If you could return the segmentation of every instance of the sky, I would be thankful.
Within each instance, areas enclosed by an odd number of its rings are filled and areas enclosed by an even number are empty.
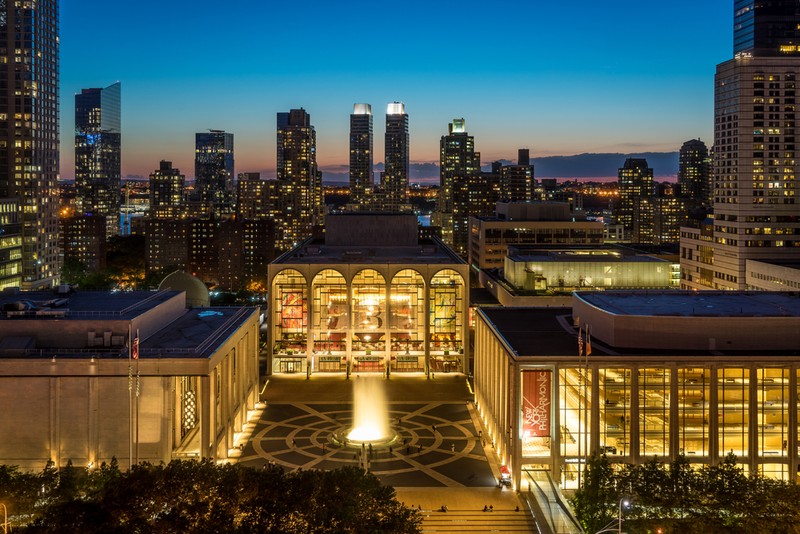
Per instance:
[[[194,176],[194,133],[218,128],[234,133],[236,172],[262,172],[263,177],[274,177],[276,112],[304,107],[317,131],[317,159],[323,171],[347,172],[349,115],[355,102],[371,103],[373,111],[375,163],[382,162],[386,103],[402,100],[409,115],[412,162],[438,162],[439,142],[453,118],[464,118],[484,164],[499,159],[516,160],[517,148],[529,148],[532,157],[610,152],[676,151],[685,140],[699,137],[711,145],[713,129],[713,78],[716,64],[732,58],[732,0],[615,1],[408,0],[403,2],[239,0],[231,3],[205,0],[61,0],[61,178],[74,178],[74,94],[87,87],[104,87],[119,81],[122,88],[122,174],[147,176],[166,158],[190,178]]]

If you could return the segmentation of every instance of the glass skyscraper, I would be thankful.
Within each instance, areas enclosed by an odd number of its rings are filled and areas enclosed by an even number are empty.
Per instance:
[[[195,158],[195,197],[202,202],[218,216],[233,213],[234,209],[233,203],[235,194],[234,181],[234,135],[221,130],[209,130],[208,132],[196,133]]]
[[[106,237],[110,237],[119,233],[121,169],[121,141],[120,82],[104,88],[83,89],[80,94],[75,94],[75,175],[77,200],[81,215],[106,216]]]
[[[797,22],[800,17],[800,4],[795,0],[734,0],[734,54],[756,56],[795,55],[800,54],[800,27]]]
[[[57,283],[59,274],[58,235],[59,112],[59,2],[55,0],[39,0],[35,2],[20,2],[0,1],[0,120],[0,198],[14,198],[18,200],[22,240],[23,288],[47,287]]]

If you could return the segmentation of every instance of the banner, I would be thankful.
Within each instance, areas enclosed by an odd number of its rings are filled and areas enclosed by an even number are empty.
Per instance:
[[[551,370],[523,370],[522,375],[522,395],[523,437],[550,437],[551,417]]]

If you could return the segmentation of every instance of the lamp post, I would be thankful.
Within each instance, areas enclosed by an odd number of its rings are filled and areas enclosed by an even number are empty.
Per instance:
[[[619,503],[618,512],[618,533],[621,534],[622,532],[622,515],[623,507],[627,508],[630,506],[630,502],[627,498],[622,498]]]
[[[622,497],[618,504],[618,516],[616,520],[611,522],[602,529],[596,532],[596,534],[615,532],[622,534],[622,524],[623,520],[622,516],[623,512],[623,509],[628,509],[631,504],[630,499]],[[616,528],[613,528],[615,521],[617,525]]]
[[[4,515],[3,528],[3,530],[4,534],[8,534],[10,530],[10,526],[8,522],[8,516],[6,504],[0,503],[0,506],[2,506]]]

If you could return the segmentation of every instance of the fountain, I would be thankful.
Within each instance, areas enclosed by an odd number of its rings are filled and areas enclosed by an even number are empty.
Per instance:
[[[369,378],[361,377],[354,380],[353,391],[353,422],[351,427],[334,434],[333,440],[341,445],[356,447],[367,445],[374,447],[388,447],[396,441],[397,435],[389,423],[388,406],[381,378]]]

